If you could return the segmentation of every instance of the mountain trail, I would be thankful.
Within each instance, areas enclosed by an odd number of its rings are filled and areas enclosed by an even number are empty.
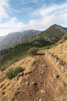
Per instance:
[[[48,50],[42,50],[44,51],[40,51],[38,55],[33,57],[26,57],[26,58],[19,61],[10,66],[8,69],[3,72],[2,72],[1,76],[0,80],[1,78],[0,85],[0,101],[67,101],[67,79],[66,75],[65,75],[61,72],[59,68],[50,56],[47,51]],[[18,74],[20,75],[18,75],[14,78],[12,80],[8,80],[6,77],[6,72],[7,72],[9,68],[14,68],[18,66],[20,66],[25,69],[24,71],[24,75]]]

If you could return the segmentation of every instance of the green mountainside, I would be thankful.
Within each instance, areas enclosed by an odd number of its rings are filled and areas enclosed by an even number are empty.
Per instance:
[[[65,33],[66,35],[67,32],[64,31],[67,31],[67,29],[64,28],[60,26],[55,24],[55,25],[52,26],[45,31],[43,31],[40,35],[40,37],[44,38],[44,39],[49,41],[50,43],[54,43],[60,40]]]

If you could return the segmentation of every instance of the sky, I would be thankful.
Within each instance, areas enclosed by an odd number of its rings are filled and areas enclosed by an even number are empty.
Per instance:
[[[67,27],[67,0],[0,0],[0,36],[3,36],[8,34],[8,33],[27,30],[33,29],[38,30],[45,30],[50,26],[54,24],[57,24],[62,26]]]

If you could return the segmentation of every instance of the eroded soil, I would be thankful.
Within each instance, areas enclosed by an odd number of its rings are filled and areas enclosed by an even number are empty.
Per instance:
[[[22,66],[20,67],[25,68],[24,73],[24,75],[19,74],[18,76],[11,80],[8,80],[5,75],[8,70],[6,70],[2,73],[0,75],[1,79],[0,77],[0,101],[67,101],[67,76],[63,75],[64,74],[60,71],[61,70],[56,68],[58,68],[56,64],[54,62],[49,55],[48,53],[47,55],[45,51],[41,51],[43,52],[40,52],[40,56],[39,53],[37,56],[33,57],[28,57],[23,60],[21,60],[18,62],[9,67],[9,68],[13,68],[17,66]],[[42,53],[44,54],[41,54]]]

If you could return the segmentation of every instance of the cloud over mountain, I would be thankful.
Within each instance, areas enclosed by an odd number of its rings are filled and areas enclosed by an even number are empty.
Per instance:
[[[43,30],[47,28],[51,25],[57,23],[55,24],[59,24],[65,27],[67,26],[67,21],[66,23],[67,16],[66,11],[67,13],[67,4],[66,2],[59,4],[53,4],[47,5],[47,3],[42,4],[42,6],[37,8],[38,9],[34,9],[34,11],[32,7],[31,11],[30,8],[31,8],[31,5],[29,5],[26,7],[26,11],[24,11],[25,12],[28,10],[28,11],[30,10],[30,12],[28,12],[28,16],[27,14],[26,16],[27,13],[25,13],[24,13],[25,15],[21,15],[23,14],[23,11],[24,10],[20,9],[16,9],[16,8],[17,7],[13,8],[11,2],[10,4],[10,0],[0,0],[0,35],[5,35],[11,32],[13,32],[29,29],[34,29]],[[22,5],[24,5],[32,3],[38,4],[37,3],[39,0],[36,0],[36,3],[35,1],[35,0],[32,0],[31,2],[29,1],[26,2],[26,0],[24,1],[20,0],[21,3],[22,1]],[[21,16],[21,18],[19,17],[17,16]]]

